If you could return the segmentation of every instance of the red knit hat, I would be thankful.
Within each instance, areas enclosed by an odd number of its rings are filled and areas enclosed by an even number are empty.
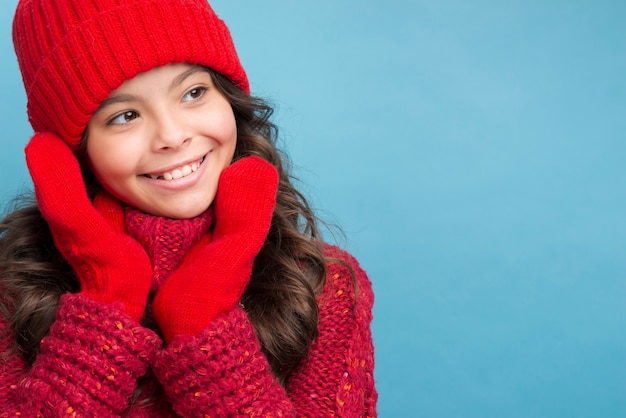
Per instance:
[[[20,0],[13,20],[13,40],[27,95],[29,120],[35,132],[48,132],[56,134],[73,147],[78,144],[92,114],[105,99],[126,80],[155,67],[173,63],[188,63],[206,66],[228,77],[245,92],[249,93],[248,79],[240,63],[227,26],[214,12],[206,0]]]

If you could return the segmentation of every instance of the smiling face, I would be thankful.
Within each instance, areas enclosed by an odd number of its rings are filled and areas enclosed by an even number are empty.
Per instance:
[[[174,218],[191,218],[204,212],[214,200],[220,174],[230,163],[234,155],[237,138],[235,118],[230,104],[216,88],[209,73],[201,67],[185,64],[170,64],[141,74],[127,81],[110,95],[93,115],[87,127],[87,157],[97,179],[109,192],[128,204],[151,214]]]

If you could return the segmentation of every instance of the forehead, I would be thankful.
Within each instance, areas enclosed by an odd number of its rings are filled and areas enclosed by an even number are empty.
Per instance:
[[[179,84],[191,75],[198,73],[209,73],[203,67],[196,65],[184,63],[177,63],[156,67],[146,72],[141,73],[131,79],[127,80],[119,87],[110,94],[113,95],[121,90],[140,88],[149,85],[159,85],[174,86]]]

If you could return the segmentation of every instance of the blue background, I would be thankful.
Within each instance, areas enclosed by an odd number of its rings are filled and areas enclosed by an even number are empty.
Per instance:
[[[292,158],[303,189],[324,219],[342,226],[347,237],[338,239],[358,257],[370,275],[376,292],[374,331],[380,416],[388,417],[626,417],[626,22],[626,2],[602,0],[452,1],[371,1],[323,0],[316,3],[274,0],[259,2],[214,0],[214,8],[228,22],[255,94],[267,97],[277,106],[276,121],[282,129],[282,144]],[[25,117],[25,99],[10,40],[10,21],[17,0],[2,0],[0,7],[0,118],[2,149],[0,157],[0,198],[3,202],[29,184],[22,149],[31,133]]]

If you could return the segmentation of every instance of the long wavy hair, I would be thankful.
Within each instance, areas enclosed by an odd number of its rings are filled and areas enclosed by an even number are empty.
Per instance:
[[[264,100],[245,94],[225,77],[208,69],[217,88],[231,104],[236,120],[238,136],[234,159],[255,155],[272,163],[279,172],[279,184],[275,209],[267,240],[255,260],[250,282],[243,296],[242,301],[276,377],[284,386],[290,373],[306,354],[311,343],[317,334],[318,312],[316,297],[324,282],[326,264],[317,221],[304,195],[296,189],[285,158],[277,148],[277,128],[270,120],[273,110]],[[72,269],[55,247],[50,230],[33,198],[29,195],[20,197],[11,213],[0,222],[0,311],[10,322],[10,331],[15,341],[15,347],[30,364],[37,356],[40,341],[47,333],[53,322],[61,295],[67,292],[79,292],[80,285]],[[86,165],[85,139],[77,154],[84,171],[85,181],[91,197],[100,188]]]

